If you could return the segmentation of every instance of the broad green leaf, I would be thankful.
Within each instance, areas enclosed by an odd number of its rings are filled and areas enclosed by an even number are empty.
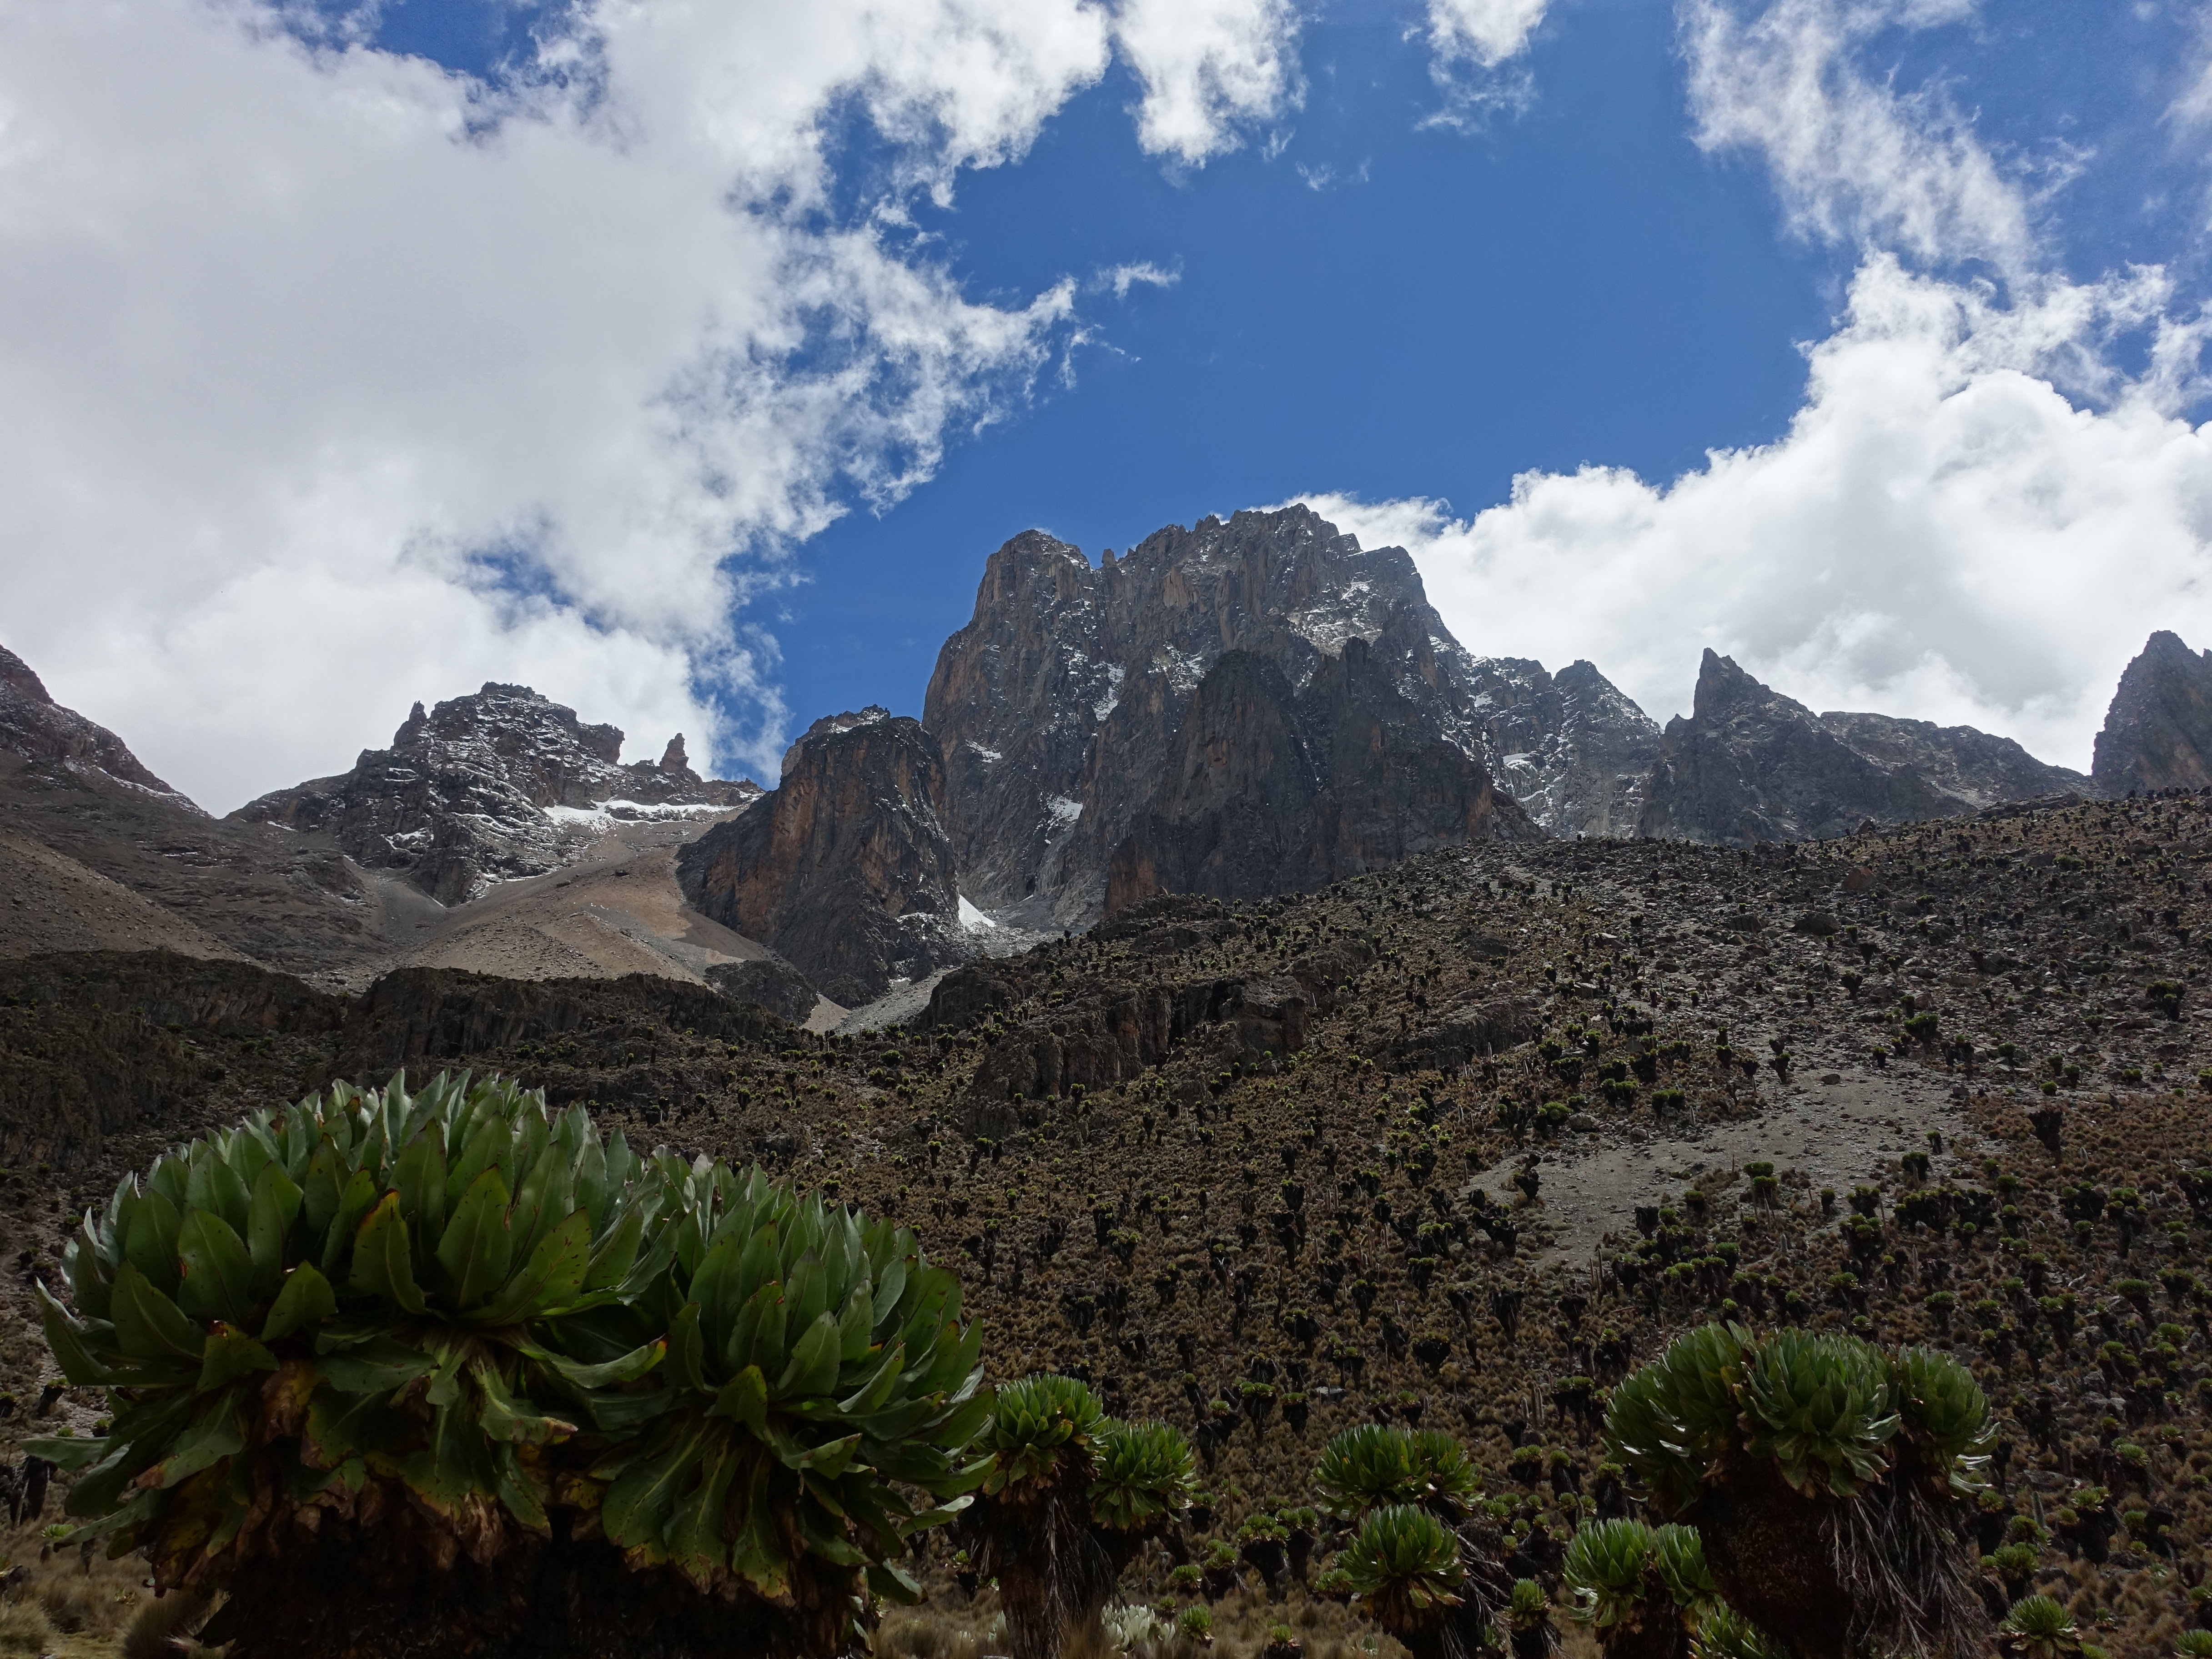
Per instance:
[[[768,1393],[766,1382],[757,1365],[747,1365],[720,1389],[708,1414],[732,1419],[760,1435],[765,1430]]]
[[[197,1393],[208,1394],[256,1370],[276,1370],[278,1363],[267,1348],[241,1331],[225,1328],[208,1336]]]
[[[375,1180],[366,1169],[356,1170],[341,1189],[338,1203],[325,1245],[319,1266],[325,1277],[336,1277],[355,1242],[356,1231],[363,1217],[367,1216],[378,1200]]]
[[[583,1211],[574,1211],[546,1233],[526,1265],[493,1300],[474,1316],[471,1322],[498,1326],[562,1312],[579,1296],[589,1262],[589,1218]]]
[[[809,1397],[828,1394],[836,1387],[838,1370],[839,1325],[835,1318],[826,1312],[818,1316],[793,1346],[789,1364],[771,1392],[773,1398]]]
[[[842,1364],[860,1361],[869,1352],[874,1321],[872,1297],[866,1282],[853,1290],[839,1323],[839,1358]]]
[[[283,1273],[285,1238],[301,1209],[303,1195],[300,1188],[293,1182],[282,1161],[272,1159],[264,1164],[256,1180],[250,1212],[246,1241],[252,1269],[252,1295],[256,1303],[265,1301],[276,1291]]]
[[[703,1361],[703,1340],[700,1332],[701,1311],[696,1303],[686,1303],[672,1322],[668,1341],[672,1372],[681,1383],[695,1390],[704,1391],[708,1388]]]
[[[445,1188],[447,1172],[442,1133],[434,1122],[418,1133],[402,1154],[397,1165],[396,1180],[402,1213],[410,1220],[410,1231],[425,1253],[434,1250],[443,1231],[447,1210]]]
[[[206,1210],[193,1209],[184,1217],[178,1243],[180,1282],[176,1301],[185,1313],[203,1321],[220,1319],[234,1325],[247,1322],[254,1304],[252,1266],[243,1240],[224,1218]]]
[[[117,1272],[112,1308],[118,1343],[125,1353],[141,1358],[201,1360],[205,1333],[153,1285],[133,1262],[126,1261]]]
[[[590,1390],[635,1381],[656,1368],[667,1352],[667,1341],[659,1338],[612,1360],[596,1364],[583,1364],[534,1347],[523,1350],[576,1388]]]
[[[48,1346],[71,1385],[83,1387],[106,1384],[113,1380],[110,1368],[90,1352],[77,1322],[40,1282],[34,1285],[34,1292],[40,1305],[43,1328]]]
[[[588,1292],[610,1289],[621,1285],[628,1276],[636,1261],[647,1219],[645,1208],[635,1202],[592,1250],[582,1289]]]
[[[323,1355],[317,1361],[318,1367],[336,1389],[350,1394],[387,1394],[433,1370],[437,1362],[433,1357],[392,1338],[383,1338],[343,1352]]]
[[[676,1503],[668,1534],[672,1562],[703,1589],[711,1586],[714,1574],[728,1564],[730,1551],[724,1530],[728,1488],[737,1468],[737,1458],[726,1441],[718,1441],[708,1448],[697,1485]]]
[[[512,1242],[507,1222],[507,1190],[497,1168],[484,1169],[462,1195],[438,1247],[437,1258],[451,1288],[455,1309],[471,1310],[506,1284],[511,1262]],[[486,1129],[504,1127],[497,1124],[487,1124]]]
[[[336,1297],[328,1281],[312,1263],[301,1262],[288,1273],[261,1332],[260,1340],[264,1343],[279,1340],[303,1328],[332,1317],[337,1312]]]
[[[399,1194],[389,1191],[359,1228],[354,1249],[350,1285],[356,1290],[382,1297],[409,1313],[420,1315],[427,1311],[427,1303],[413,1276],[407,1225],[399,1210]]]
[[[178,1285],[177,1243],[182,1218],[179,1211],[162,1191],[149,1188],[132,1217],[124,1243],[125,1256],[148,1281],[165,1293],[173,1293]]]
[[[137,1478],[141,1486],[168,1490],[191,1475],[243,1450],[244,1437],[234,1397],[228,1392],[217,1396],[203,1415],[178,1437],[167,1456]]]
[[[700,1420],[683,1424],[657,1454],[636,1462],[617,1478],[608,1490],[599,1511],[608,1540],[624,1549],[641,1552],[646,1561],[655,1565],[667,1560],[666,1536],[678,1495],[690,1478],[708,1432]]]

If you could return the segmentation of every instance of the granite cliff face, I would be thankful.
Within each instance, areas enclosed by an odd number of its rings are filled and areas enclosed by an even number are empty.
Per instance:
[[[477,896],[496,881],[541,874],[559,867],[613,819],[711,815],[757,800],[762,792],[750,781],[704,781],[689,768],[679,734],[658,763],[619,764],[623,733],[613,726],[591,725],[527,687],[486,683],[478,693],[439,702],[428,713],[418,702],[386,750],[363,750],[350,771],[263,796],[230,815],[235,820],[325,835],[365,869],[396,872],[424,893],[450,907]]]
[[[1223,653],[1199,685],[1170,745],[1160,787],[1109,860],[1104,910],[1109,920],[1146,899],[1169,893],[1243,899],[1310,890],[1395,863],[1416,853],[1486,840],[1534,840],[1541,835],[1510,799],[1498,794],[1480,763],[1443,738],[1395,684],[1388,661],[1355,635],[1318,664],[1301,691],[1269,657],[1239,650]]]
[[[1034,927],[1089,925],[1103,908],[1109,860],[1169,778],[1170,753],[1197,689],[1225,653],[1243,652],[1273,664],[1296,696],[1356,638],[1418,720],[1480,767],[1502,777],[1508,754],[1524,757],[1509,793],[1542,802],[1555,830],[1573,834],[1590,811],[1608,825],[1620,812],[1611,757],[1656,741],[1656,729],[1594,672],[1564,691],[1534,664],[1486,665],[1461,647],[1430,605],[1410,556],[1401,548],[1367,550],[1306,507],[1163,528],[1117,560],[1109,550],[1094,568],[1079,550],[1037,531],[1009,541],[988,560],[971,622],[946,641],[927,690],[923,720],[944,748],[950,786],[950,830],[969,898],[992,913]]]
[[[1541,829],[1554,836],[1626,838],[1637,833],[1649,773],[1659,757],[1660,726],[1589,662],[1579,659],[1553,676],[1532,659],[1473,658],[1481,752],[1492,775]]]
[[[899,978],[913,979],[970,955],[961,927],[955,854],[945,827],[947,779],[938,743],[918,722],[874,708],[819,720],[787,753],[781,784],[742,816],[711,829],[678,854],[678,877],[690,902],[714,921],[774,948],[824,994],[849,1007],[872,1000]]]
[[[2016,744],[1973,730],[1854,713],[1820,715],[1757,681],[1733,661],[1705,651],[1690,717],[1668,723],[1648,785],[1639,833],[1649,838],[1739,845],[1848,835],[1862,823],[1899,823],[1965,815],[1996,802],[2060,793],[2082,784],[2080,775],[2037,762]]]
[[[2092,776],[2098,791],[2109,796],[2176,787],[2196,789],[2212,784],[2212,652],[2193,653],[2176,634],[2162,630],[2151,635],[2145,647],[2124,672],[2094,750]]]

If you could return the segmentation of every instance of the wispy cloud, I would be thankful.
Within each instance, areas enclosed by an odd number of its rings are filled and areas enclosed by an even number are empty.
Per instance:
[[[1297,98],[1297,15],[1261,0],[831,0],[654,7],[578,0],[532,59],[495,86],[372,48],[359,25],[301,38],[295,9],[265,0],[0,6],[0,529],[9,605],[0,626],[62,695],[127,732],[151,764],[216,806],[332,767],[387,735],[410,702],[496,678],[527,680],[657,745],[680,726],[696,753],[760,765],[781,746],[775,646],[745,610],[792,577],[791,550],[852,505],[889,506],[933,474],[948,444],[1016,409],[1080,333],[1071,281],[1006,302],[978,303],[924,242],[893,234],[911,191],[946,198],[962,169],[1018,162],[1053,115],[1121,58],[1139,84],[1139,142],[1176,166],[1195,165],[1262,130]],[[828,118],[857,105],[887,140],[897,165],[880,200],[838,209]]]

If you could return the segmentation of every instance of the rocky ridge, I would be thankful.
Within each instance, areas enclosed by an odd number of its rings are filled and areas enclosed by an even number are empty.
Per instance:
[[[912,980],[973,954],[962,929],[956,860],[945,828],[945,771],[937,742],[920,723],[874,708],[818,720],[786,753],[780,785],[742,816],[712,828],[678,853],[678,877],[690,902],[706,915],[774,949],[832,1000],[854,1007],[883,994],[896,979]]]
[[[1998,801],[2065,793],[2086,784],[2081,775],[2038,763],[2016,744],[1970,729],[1851,713],[1820,715],[1757,681],[1733,661],[1709,649],[1704,653],[1691,716],[1668,722],[1648,783],[1637,833],[1644,838],[1735,845],[1833,838],[1867,823],[1894,824],[1962,816]]]
[[[567,864],[611,820],[712,816],[750,805],[762,792],[750,781],[702,781],[689,766],[680,733],[657,763],[619,763],[623,732],[613,726],[584,724],[574,712],[526,687],[487,682],[477,693],[439,702],[428,712],[418,701],[386,750],[363,750],[349,771],[263,796],[233,812],[232,818],[325,837],[367,870],[394,872],[428,896],[451,907],[477,897],[495,882],[542,874]]]
[[[1012,538],[988,561],[972,621],[946,641],[925,696],[923,721],[943,746],[951,785],[950,831],[971,899],[988,911],[1033,926],[1088,925],[1102,911],[1110,860],[1167,778],[1171,748],[1199,686],[1224,653],[1245,652],[1272,661],[1296,695],[1355,637],[1368,647],[1416,719],[1496,778],[1506,775],[1505,754],[1522,757],[1510,793],[1541,801],[1554,830],[1580,829],[1577,813],[1611,811],[1612,773],[1597,777],[1616,750],[1632,750],[1648,722],[1590,670],[1571,694],[1559,693],[1536,665],[1507,665],[1489,673],[1456,642],[1431,605],[1409,555],[1398,547],[1366,550],[1307,507],[1297,507],[1161,529],[1117,559],[1109,549],[1095,568],[1078,549],[1037,531]]]
[[[2132,791],[2203,787],[2212,781],[2212,651],[2193,653],[2176,634],[2156,631],[2124,672],[2094,746],[2091,776],[2100,793],[2118,797]]]

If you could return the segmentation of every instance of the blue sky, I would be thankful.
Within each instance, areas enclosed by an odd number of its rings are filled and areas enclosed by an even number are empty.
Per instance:
[[[1594,660],[1662,720],[1680,710],[1708,644],[1807,702],[1976,723],[2078,766],[2123,662],[2154,626],[2212,645],[2212,446],[2200,431],[2212,28],[2204,7],[1917,0],[829,0],[807,12],[414,0],[285,11],[139,0],[96,15],[0,11],[0,637],[212,807],[345,763],[422,699],[519,678],[626,726],[641,754],[681,724],[729,769],[769,769],[782,740],[817,714],[876,701],[915,714],[940,641],[967,618],[987,553],[1034,524],[1092,552],[1209,513],[1309,497],[1364,537],[1412,546],[1448,623],[1478,652]]]

